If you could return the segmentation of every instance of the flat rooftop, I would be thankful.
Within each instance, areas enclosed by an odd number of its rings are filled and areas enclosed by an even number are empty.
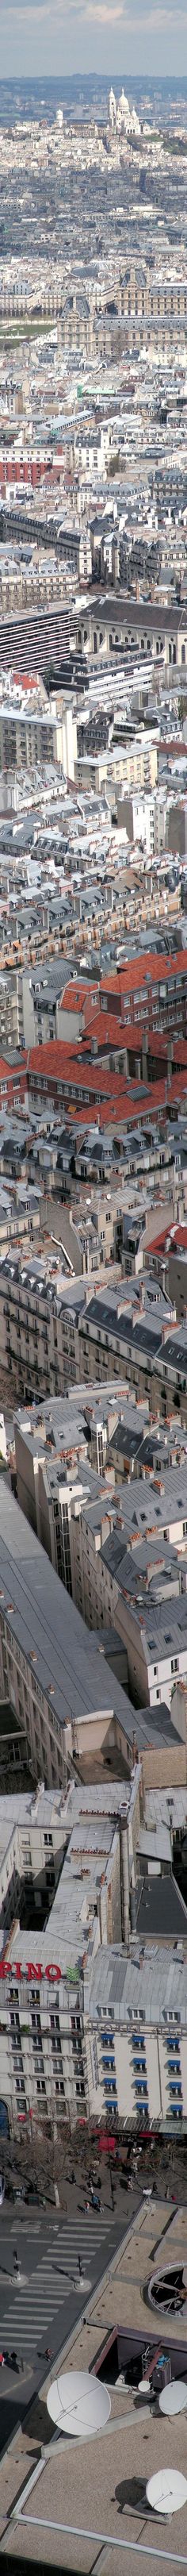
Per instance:
[[[78,1719],[104,1710],[109,1721],[114,1707],[125,1734],[131,1718],[128,1699],[115,1677],[114,1685],[108,1665],[99,1649],[97,1632],[88,1633],[83,1620],[55,1572],[38,1540],[10,1491],[6,1478],[2,1476],[0,1483],[0,1600],[4,1618],[8,1617],[10,1632],[14,1635],[48,1701],[51,1694],[51,1714],[65,1728],[68,1717]]]
[[[104,2576],[120,2576],[123,2564],[128,2576],[137,2554],[139,2576],[145,2576],[146,2553],[155,2576],[163,2576],[163,2560],[169,2571],[177,2564],[187,2568],[187,2496],[182,2511],[167,2521],[147,2507],[146,2486],[152,2474],[175,2466],[186,2480],[186,2413],[165,2426],[157,2401],[140,2400],[137,2391],[120,2383],[124,2344],[137,2343],[140,2355],[148,2339],[158,2344],[158,2323],[147,2304],[148,2282],[155,2269],[171,2263],[184,2267],[187,2262],[187,2209],[173,2209],[162,2201],[154,2206],[142,2202],[140,2208],[89,2298],[86,2307],[58,2358],[58,2367],[94,2371],[110,2384],[111,2413],[106,2432],[90,2441],[72,2441],[54,2434],[45,2405],[50,2376],[56,2376],[56,2361],[44,2380],[33,2408],[28,2411],[23,2428],[19,2425],[9,2451],[2,2458],[0,2469],[0,2552],[9,2561],[75,2570],[78,2576],[93,2576],[100,2565]],[[187,2377],[187,2351],[182,2343],[181,2316],[169,2318],[169,2341],[172,2377]],[[111,2346],[113,2338],[119,2347],[116,2375],[111,2373]],[[168,2318],[163,2316],[159,2346],[168,2345]]]

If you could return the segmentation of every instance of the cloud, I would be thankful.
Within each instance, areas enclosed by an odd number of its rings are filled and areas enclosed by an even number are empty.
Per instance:
[[[51,6],[51,0],[5,0],[0,0],[0,25],[2,25],[2,20],[7,25],[7,18],[13,18],[14,25],[27,22],[39,24],[42,20],[54,16],[54,7]]]
[[[119,5],[107,5],[107,0],[80,0],[79,15],[85,19],[87,24],[89,20],[96,23],[111,23],[119,20],[123,23],[124,33],[129,38],[136,30],[140,40],[142,36],[165,34],[169,37],[176,34],[176,0],[154,0],[154,6],[150,5],[150,0],[143,0],[143,7],[138,0],[132,0],[129,7],[129,0],[119,0]],[[186,0],[177,0],[177,30],[181,29],[186,31]],[[53,0],[53,16],[57,13],[62,4],[62,0]],[[73,0],[69,0],[70,9],[73,4]]]
[[[107,25],[112,28],[116,24],[124,22],[124,0],[78,0],[78,8],[80,17],[84,19],[86,24],[95,22],[96,24]],[[73,7],[77,8],[77,0],[72,0]]]
[[[2,72],[8,73],[10,42],[12,66],[18,77],[27,65],[31,73],[59,70],[72,71],[72,36],[71,19],[80,31],[78,57],[74,68],[86,71],[87,64],[107,70],[108,58],[108,78],[113,65],[113,77],[115,83],[115,53],[116,70],[125,76],[125,85],[128,89],[128,67],[131,72],[133,63],[149,77],[149,67],[161,72],[175,69],[177,51],[179,73],[185,70],[187,14],[187,0],[177,0],[177,12],[175,0],[67,0],[53,0],[0,0],[0,24],[2,40]],[[111,40],[116,29],[116,50]],[[46,24],[45,63],[44,58],[44,28]]]
[[[96,22],[101,25],[107,25],[111,27],[117,23],[124,22],[124,15],[123,0],[116,0],[109,0],[109,5],[107,5],[107,0],[84,0],[80,0],[79,15],[84,18],[86,24]]]
[[[80,0],[79,15],[85,22],[106,25],[122,23],[126,37],[137,31],[139,39],[164,33],[169,36],[176,32],[176,0],[153,0],[153,6],[149,0],[135,0],[123,0]],[[47,18],[53,28],[55,23],[59,32],[66,14],[67,0],[0,0],[0,26],[12,20],[14,30],[22,24],[29,24],[39,28],[42,22]],[[186,29],[186,0],[178,0],[177,11],[177,28]],[[74,0],[69,0],[68,16],[73,12]]]

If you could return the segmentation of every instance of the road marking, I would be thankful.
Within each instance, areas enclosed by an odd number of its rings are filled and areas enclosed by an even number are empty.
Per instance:
[[[0,2283],[1,2335],[3,2344],[11,2345],[31,2363],[31,2375],[33,2379],[38,2344],[44,2345],[44,2335],[50,2333],[63,2341],[63,2316],[68,2306],[68,2295],[75,2304],[75,2315],[77,2315],[80,2294],[84,2295],[84,2282],[78,2269],[79,2254],[82,2274],[90,2268],[92,2288],[98,2268],[102,2279],[105,2256],[108,2260],[108,2238],[112,2232],[112,2213],[107,2210],[100,2213],[83,2211],[72,2220],[63,2218],[60,2226],[51,2219],[47,2246],[42,2238],[41,2221],[34,2228],[30,2244],[34,2244],[34,2263],[22,2285],[2,2271]],[[20,2226],[12,2223],[10,2234],[14,2242],[17,2233],[20,2262],[28,2261],[29,2241],[28,2225],[26,2219],[21,2226],[21,2250],[20,2245]],[[10,2259],[10,2235],[7,2245]]]

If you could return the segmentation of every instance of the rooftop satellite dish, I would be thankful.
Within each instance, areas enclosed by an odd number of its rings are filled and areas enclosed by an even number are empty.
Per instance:
[[[178,2472],[167,2467],[155,2474],[148,2482],[146,2486],[146,2494],[147,2502],[156,2513],[170,2515],[180,2510],[187,2500],[187,2480]]]
[[[61,2433],[76,2437],[89,2438],[105,2427],[111,2413],[111,2400],[107,2389],[96,2377],[87,2371],[81,2372],[69,2371],[51,2382],[47,2396],[47,2406],[50,2416]]]
[[[177,2415],[187,2407],[187,2383],[179,2379],[175,2380],[171,2383],[165,2385],[161,2392],[159,2398],[159,2407],[161,2412],[166,2416],[171,2418]]]

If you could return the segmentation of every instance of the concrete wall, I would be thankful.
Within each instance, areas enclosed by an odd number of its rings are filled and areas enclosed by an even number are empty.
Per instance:
[[[170,1250],[168,1257],[167,1271],[168,1281],[168,1292],[172,1299],[175,1300],[177,1317],[182,1318],[186,1314],[187,1304],[187,1256],[177,1253],[176,1254]]]
[[[78,1233],[66,1205],[62,1199],[57,1199],[53,1193],[52,1197],[43,1196],[40,1205],[40,1227],[42,1233],[49,1232],[53,1241],[60,1244],[61,1250],[67,1257],[67,1265],[71,1270],[72,1274],[78,1276],[83,1274],[83,1254]]]
[[[17,1488],[17,1498],[21,1508],[34,1530],[38,1530],[37,1505],[38,1460],[34,1465],[33,1456],[17,1422],[15,1420],[15,1441]]]

